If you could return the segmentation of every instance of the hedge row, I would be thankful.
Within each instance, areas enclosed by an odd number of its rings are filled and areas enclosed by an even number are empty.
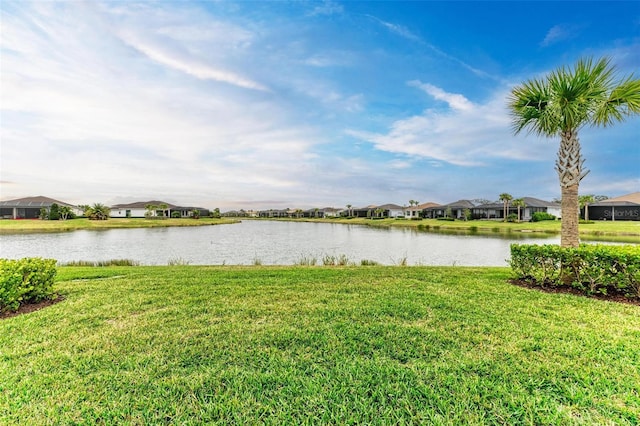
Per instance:
[[[622,294],[634,298],[640,298],[640,246],[581,245],[577,248],[564,248],[557,245],[534,245],[512,244],[510,265],[517,278],[539,286],[571,286],[582,290],[587,294]]]
[[[41,301],[54,298],[55,294],[53,290],[54,279],[56,274],[56,260],[51,259],[33,258],[25,258],[18,260],[0,259],[0,312],[11,311],[17,310],[21,304]]]

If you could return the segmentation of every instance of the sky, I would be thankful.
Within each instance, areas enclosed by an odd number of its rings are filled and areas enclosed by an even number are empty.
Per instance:
[[[640,2],[376,1],[21,1],[3,0],[0,4],[0,200],[42,195],[73,204],[113,204],[152,200],[221,210],[335,207],[436,202],[443,204],[462,199],[496,201],[501,193],[551,200],[561,196],[554,165],[560,140],[513,132],[506,101],[512,87],[585,57],[609,57],[621,77],[632,73],[640,79]],[[580,185],[580,193],[615,197],[640,190],[640,116],[608,128],[583,127],[579,134],[588,174]]]

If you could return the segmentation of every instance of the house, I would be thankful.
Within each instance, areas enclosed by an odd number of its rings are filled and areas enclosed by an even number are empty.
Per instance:
[[[395,204],[386,204],[382,205],[371,205],[361,208],[350,209],[353,217],[361,217],[372,218],[376,217],[383,218],[393,218],[404,217],[406,208]]]
[[[429,207],[423,210],[423,217],[428,218],[435,218],[450,217],[456,219],[460,219],[464,217],[466,212],[474,208],[474,204],[468,200],[459,200],[448,204]]]
[[[110,217],[115,218],[133,218],[156,217],[172,217],[174,212],[179,212],[181,217],[191,217],[194,210],[198,210],[201,216],[207,216],[211,213],[208,209],[197,207],[182,207],[161,201],[153,200],[154,201],[138,202],[123,204],[118,204],[111,207]]]
[[[405,208],[405,217],[411,219],[418,219],[423,217],[422,214],[424,210],[430,208],[439,206],[439,204],[431,202],[427,202],[422,204]]]
[[[70,208],[75,215],[82,215],[82,210],[77,206],[50,198],[42,196],[38,196],[2,201],[0,203],[0,218],[7,219],[36,219],[40,217],[40,213],[43,208],[50,211],[52,205],[65,206]]]
[[[551,214],[559,218],[561,217],[561,207],[559,203],[546,201],[531,197],[522,197],[525,207],[520,207],[520,220],[525,221],[530,221],[534,213],[539,212],[543,212]],[[472,217],[475,219],[504,219],[504,204],[501,202],[489,203],[476,206],[472,209]],[[507,215],[518,213],[518,209],[511,201],[508,206]]]
[[[591,220],[640,220],[640,192],[636,192],[613,198],[587,205],[588,217]]]

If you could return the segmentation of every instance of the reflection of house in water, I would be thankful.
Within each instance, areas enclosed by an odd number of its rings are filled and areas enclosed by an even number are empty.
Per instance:
[[[640,220],[640,192],[633,193],[591,204],[588,207],[588,218],[591,220]],[[583,210],[583,218],[584,216],[584,208]]]

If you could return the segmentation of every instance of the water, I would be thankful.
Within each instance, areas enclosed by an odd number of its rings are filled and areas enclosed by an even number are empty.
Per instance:
[[[114,259],[130,259],[145,265],[164,265],[176,261],[193,265],[248,265],[258,263],[265,265],[294,265],[305,259],[315,259],[320,266],[325,256],[346,257],[357,264],[364,260],[371,260],[386,265],[395,265],[405,262],[410,265],[506,266],[510,255],[509,245],[517,240],[503,237],[471,235],[450,235],[417,231],[413,229],[393,229],[341,224],[267,221],[245,221],[238,224],[192,227],[89,230],[55,233],[0,235],[0,257],[7,258],[37,257],[52,258],[64,263],[77,260],[102,261]],[[516,241],[534,244],[558,244],[559,236],[521,238]]]

